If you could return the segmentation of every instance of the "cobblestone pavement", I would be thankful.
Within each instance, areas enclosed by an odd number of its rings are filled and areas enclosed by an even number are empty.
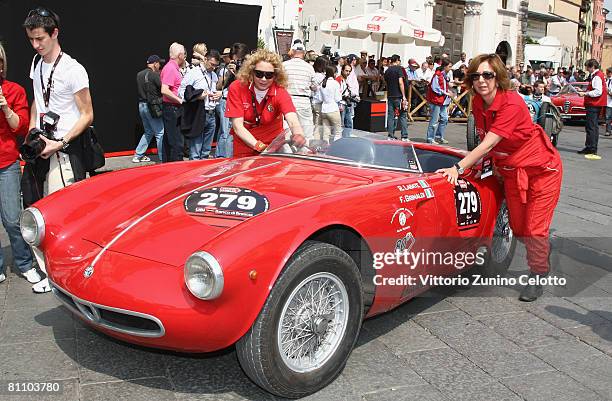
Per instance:
[[[565,169],[562,197],[553,222],[554,265],[568,280],[567,288],[547,288],[546,296],[531,304],[518,302],[516,288],[446,288],[431,291],[386,314],[366,321],[357,345],[340,377],[328,387],[307,399],[314,400],[596,400],[612,400],[612,256],[611,240],[612,140],[600,137],[601,161],[588,161],[575,153],[584,140],[584,127],[574,126],[564,128],[559,146]],[[52,295],[33,295],[26,280],[12,274],[0,286],[0,380],[62,380],[62,394],[45,396],[0,394],[2,400],[26,399],[81,400],[213,400],[274,399],[249,381],[239,366],[233,348],[211,355],[183,355],[141,348],[116,341],[89,329],[66,312]],[[465,147],[465,124],[450,124],[447,135],[453,146]],[[523,249],[519,247],[509,274],[521,274],[527,271]],[[128,157],[109,160],[107,168],[114,169],[134,166]],[[410,132],[424,138],[426,124],[417,123],[410,125]],[[1,234],[5,254],[10,254],[5,233]]]

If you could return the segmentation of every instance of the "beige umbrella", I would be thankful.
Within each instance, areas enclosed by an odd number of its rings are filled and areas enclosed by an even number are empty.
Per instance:
[[[445,39],[441,32],[432,28],[424,27],[413,21],[407,18],[385,10],[380,9],[375,12],[357,16],[323,21],[320,25],[320,30],[333,35],[347,38],[362,39],[369,37],[374,41],[381,43],[380,53],[382,56],[385,43],[400,44],[409,44],[413,43],[419,46],[442,46]]]

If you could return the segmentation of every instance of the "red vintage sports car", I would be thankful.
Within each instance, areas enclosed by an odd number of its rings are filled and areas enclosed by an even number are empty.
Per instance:
[[[556,106],[560,113],[563,120],[568,121],[582,121],[586,120],[586,110],[584,106],[584,98],[579,96],[577,92],[586,92],[589,82],[573,82],[575,83],[568,84],[562,88],[558,95],[554,96],[551,96],[552,103]],[[605,119],[605,109],[604,107],[599,119]]]
[[[315,392],[333,381],[341,372],[359,335],[362,319],[388,311],[427,289],[433,281],[422,281],[422,277],[456,277],[474,265],[485,274],[503,274],[512,259],[515,244],[499,183],[495,177],[481,178],[479,168],[467,170],[455,188],[434,171],[460,161],[465,151],[425,144],[382,140],[379,135],[356,132],[354,136],[297,150],[283,132],[260,157],[181,162],[130,169],[100,175],[68,187],[45,198],[23,212],[21,222],[23,237],[31,244],[40,263],[45,265],[54,294],[76,315],[96,329],[121,340],[147,346],[195,353],[219,350],[235,344],[242,368],[254,382],[271,393],[286,397],[299,397]],[[423,258],[413,267],[392,257],[433,251],[476,252],[483,258],[461,263]]]

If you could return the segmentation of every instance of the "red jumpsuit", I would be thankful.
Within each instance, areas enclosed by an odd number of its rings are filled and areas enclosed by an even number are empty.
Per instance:
[[[560,156],[541,127],[533,122],[524,100],[519,94],[513,91],[498,90],[494,102],[488,109],[484,111],[483,100],[478,94],[473,99],[473,111],[478,132],[482,139],[487,132],[495,133],[503,138],[492,150],[493,162],[504,181],[505,196],[510,216],[510,225],[514,233],[526,246],[528,264],[532,273],[545,274],[549,272],[549,230],[555,208],[559,199],[562,177],[562,164]]]

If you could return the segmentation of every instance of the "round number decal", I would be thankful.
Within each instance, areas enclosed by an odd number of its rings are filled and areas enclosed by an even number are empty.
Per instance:
[[[188,196],[185,200],[184,205],[186,211],[191,214],[206,216],[237,218],[248,218],[267,211],[269,207],[269,202],[266,197],[254,191],[248,189],[235,187],[214,187],[199,191],[195,191]]]

